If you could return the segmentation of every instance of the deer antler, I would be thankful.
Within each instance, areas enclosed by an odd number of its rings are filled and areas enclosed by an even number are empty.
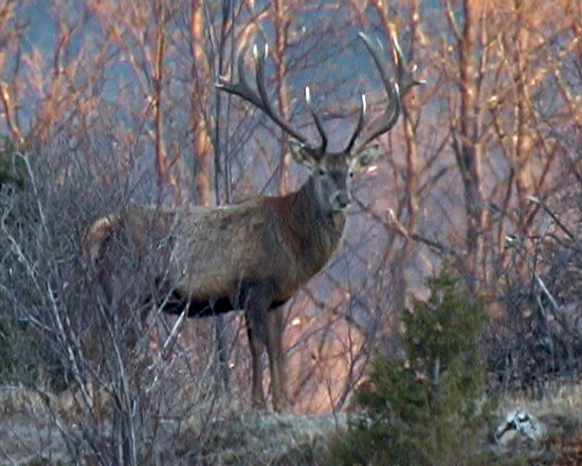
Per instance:
[[[362,98],[358,120],[356,127],[346,147],[345,152],[350,153],[358,137],[364,126],[364,118],[367,108],[367,103],[365,94],[362,94]]]
[[[266,44],[264,54],[259,54],[256,44],[253,48],[253,55],[255,66],[256,91],[251,87],[245,74],[244,57],[248,47],[243,48],[238,57],[237,66],[239,78],[239,83],[230,83],[220,77],[216,87],[225,91],[239,96],[261,110],[275,123],[288,134],[301,143],[304,149],[310,152],[315,159],[320,159],[326,151],[328,140],[321,120],[312,105],[310,89],[306,86],[305,95],[306,102],[320,136],[321,142],[319,146],[314,146],[309,143],[307,138],[295,129],[275,112],[269,101],[266,88],[264,75],[265,61],[268,55],[268,48]],[[383,48],[379,41],[377,46],[368,35],[360,31],[359,36],[372,56],[380,75],[388,96],[388,104],[382,116],[372,124],[366,135],[356,146],[355,153],[360,152],[373,140],[392,129],[399,117],[401,110],[401,104],[400,100],[412,87],[424,83],[414,77],[416,66],[409,66],[406,62],[396,37],[393,37],[393,58],[397,71],[396,82],[391,82],[387,76],[380,58],[380,52]],[[345,150],[347,154],[351,152],[364,127],[364,119],[367,107],[365,95],[363,93],[357,124]]]
[[[239,96],[261,110],[275,123],[288,134],[297,140],[318,159],[325,153],[327,145],[327,138],[321,120],[312,106],[309,87],[306,87],[306,101],[311,114],[313,118],[321,139],[321,143],[317,148],[308,143],[308,139],[296,130],[286,121],[277,114],[272,107],[269,101],[265,85],[264,71],[265,61],[268,55],[268,47],[266,44],[264,54],[260,55],[256,45],[253,48],[253,57],[255,62],[256,92],[249,84],[245,73],[244,62],[244,58],[247,48],[243,48],[239,55],[237,65],[239,79],[239,83],[229,83],[220,77],[216,87],[225,91]]]
[[[305,92],[305,99],[313,119],[316,125],[316,127],[320,135],[321,141],[320,147],[316,149],[322,154],[326,152],[325,151],[327,146],[327,137],[324,128],[320,119],[313,107],[311,101],[310,88],[306,85]]]
[[[365,138],[359,142],[356,149],[356,153],[360,151],[373,140],[392,129],[399,117],[401,109],[401,104],[400,99],[415,85],[423,84],[425,82],[414,78],[414,74],[416,70],[416,65],[409,66],[404,59],[403,54],[396,37],[393,38],[393,57],[397,70],[396,83],[392,83],[386,75],[384,67],[382,65],[379,53],[383,48],[380,42],[377,47],[369,36],[360,31],[359,36],[372,56],[380,75],[388,96],[388,105],[382,116],[373,124]],[[350,149],[361,131],[360,122],[358,122],[358,126],[348,146]]]

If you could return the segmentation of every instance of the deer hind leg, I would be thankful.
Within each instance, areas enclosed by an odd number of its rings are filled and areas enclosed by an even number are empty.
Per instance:
[[[286,410],[288,406],[285,390],[285,379],[284,354],[282,344],[282,338],[284,327],[284,316],[283,307],[281,306],[268,312],[266,318],[266,339],[267,351],[269,358],[269,362],[271,378],[271,388],[273,400],[273,407],[276,412],[281,412]]]

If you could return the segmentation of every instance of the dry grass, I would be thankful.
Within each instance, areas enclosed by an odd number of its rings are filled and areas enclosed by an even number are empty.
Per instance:
[[[264,414],[248,412],[244,414],[232,413],[204,425],[194,421],[187,425],[174,452],[175,457],[187,464],[196,464],[275,465],[319,465],[324,455],[328,435],[346,426],[347,415],[309,417],[292,415]],[[201,443],[197,444],[192,442],[192,438],[202,439]],[[202,435],[201,429],[206,433]]]
[[[311,417],[289,415],[261,414],[219,404],[210,407],[201,403],[192,408],[187,416],[166,416],[159,422],[155,437],[156,447],[143,460],[143,464],[154,464],[155,460],[164,464],[238,465],[323,465],[328,437],[346,426],[347,415]],[[2,387],[0,393],[0,464],[74,464],[77,458],[72,458],[60,429],[65,429],[71,432],[78,428],[83,413],[79,411],[75,393],[65,392],[59,396],[39,393],[17,387]],[[548,388],[542,398],[536,400],[526,396],[507,396],[498,403],[500,417],[519,406],[542,420],[548,428],[548,434],[543,443],[535,447],[526,444],[500,456],[494,464],[573,465],[582,464],[582,384],[571,383]],[[178,391],[171,397],[178,405],[186,401],[187,395]]]
[[[582,383],[567,383],[565,384],[553,384],[546,388],[541,398],[535,399],[526,395],[516,395],[508,396],[502,399],[499,404],[500,412],[506,412],[519,406],[531,412],[539,417],[558,416],[577,418],[582,419]]]
[[[222,405],[216,405],[211,408],[207,406],[197,406],[190,411],[187,417],[166,417],[158,420],[155,433],[140,460],[140,464],[251,465],[313,465],[322,464],[328,436],[346,425],[346,415],[313,417],[234,411]],[[89,452],[84,459],[74,458],[67,444],[67,438],[84,438],[81,433],[83,413],[78,410],[77,394],[66,392],[59,396],[40,394],[23,388],[13,387],[0,389],[0,465],[17,464],[74,464],[94,461],[96,456]],[[106,437],[111,425],[106,420],[100,433]]]

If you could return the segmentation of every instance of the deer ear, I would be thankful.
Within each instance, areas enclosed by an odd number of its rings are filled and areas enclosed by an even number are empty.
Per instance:
[[[317,166],[317,161],[308,147],[307,147],[301,143],[294,140],[290,140],[289,145],[291,150],[291,154],[294,160],[298,163],[307,167],[312,170]]]
[[[354,172],[361,172],[366,170],[372,166],[379,155],[379,147],[377,144],[373,144],[356,154],[352,159],[351,163],[351,167]]]

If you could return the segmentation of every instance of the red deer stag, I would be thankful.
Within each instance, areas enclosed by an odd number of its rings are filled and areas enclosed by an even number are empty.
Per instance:
[[[85,238],[84,251],[94,265],[103,260],[112,236],[128,240],[139,249],[150,237],[168,238],[157,249],[163,269],[155,271],[164,299],[159,305],[167,312],[195,317],[209,316],[237,309],[245,310],[252,360],[252,402],[255,407],[265,408],[262,378],[262,355],[266,346],[269,360],[273,406],[276,411],[283,410],[284,404],[281,307],[305,284],[324,267],[340,243],[346,222],[346,211],[351,202],[350,181],[352,174],[365,167],[376,157],[378,149],[367,144],[394,127],[400,113],[400,97],[419,82],[414,79],[414,68],[407,67],[396,40],[393,45],[397,76],[395,83],[388,79],[382,66],[377,46],[365,34],[359,33],[379,71],[389,100],[384,113],[361,137],[366,109],[366,101],[363,95],[357,124],[344,150],[334,153],[327,151],[327,137],[321,120],[311,105],[309,88],[306,88],[306,102],[321,139],[319,145],[314,145],[272,109],[265,86],[264,71],[267,49],[260,55],[254,47],[256,90],[252,88],[245,76],[244,50],[239,54],[238,65],[239,82],[234,84],[220,80],[216,88],[242,98],[261,110],[293,139],[291,146],[294,159],[311,170],[311,176],[297,191],[281,197],[258,197],[239,204],[216,208],[194,207],[148,207],[130,206],[122,212],[97,220],[89,229]],[[109,271],[102,272],[103,281],[107,282]]]

